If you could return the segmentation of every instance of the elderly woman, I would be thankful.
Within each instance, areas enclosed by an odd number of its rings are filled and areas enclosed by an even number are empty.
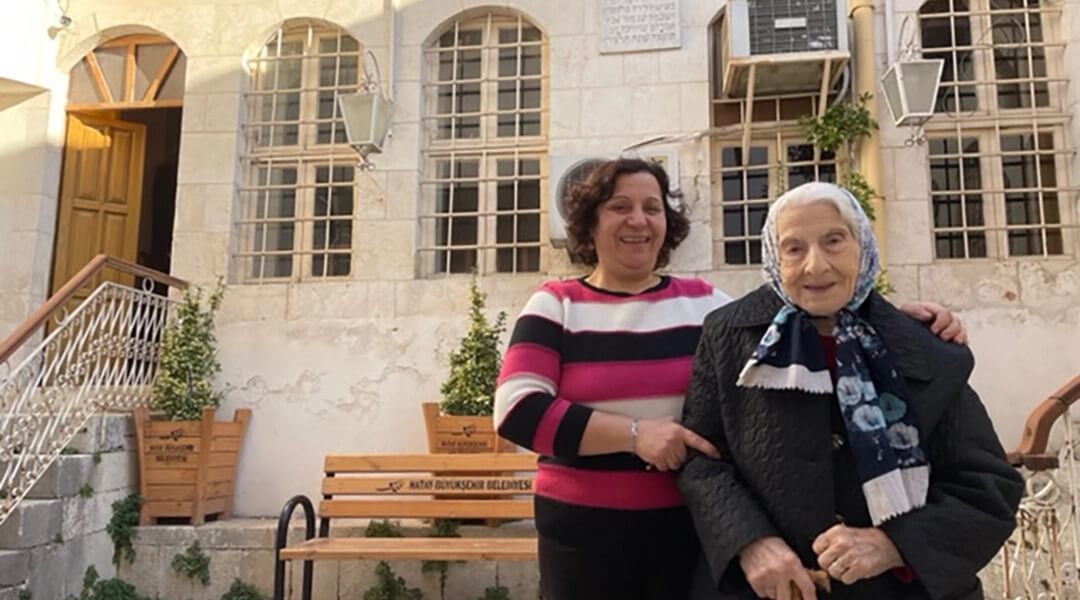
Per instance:
[[[667,174],[655,163],[622,158],[600,165],[573,193],[568,224],[571,257],[590,268],[588,276],[544,283],[529,299],[515,325],[496,391],[494,420],[501,435],[542,455],[537,475],[535,508],[542,590],[545,600],[602,599],[684,599],[700,548],[693,527],[674,478],[691,448],[718,458],[714,446],[678,423],[704,316],[730,299],[702,280],[658,274],[691,227],[683,205],[670,189]],[[958,323],[942,312],[934,325],[946,339],[963,334]],[[904,309],[914,316],[939,312],[935,306],[913,305]]]
[[[692,454],[678,480],[703,546],[711,587],[701,598],[790,598],[796,588],[805,599],[816,595],[806,568],[825,570],[833,580],[831,598],[981,599],[978,573],[1010,534],[1023,488],[1021,478],[1007,462],[984,407],[967,382],[974,360],[966,347],[944,343],[904,316],[873,290],[879,255],[868,219],[851,193],[829,183],[808,183],[785,194],[771,206],[763,233],[765,286],[707,316],[683,412],[683,424],[712,442],[722,455],[721,459]]]

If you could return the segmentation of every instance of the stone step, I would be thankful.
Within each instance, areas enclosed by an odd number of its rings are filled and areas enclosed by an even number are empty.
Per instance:
[[[90,419],[85,427],[78,432],[68,447],[80,453],[91,454],[95,452],[113,452],[134,449],[136,444],[133,420],[129,414],[123,414],[110,413],[95,416]]]
[[[0,526],[0,549],[25,549],[53,542],[61,532],[63,508],[63,500],[52,499],[48,500],[24,500],[16,506],[14,511]]]
[[[20,585],[28,580],[30,571],[30,552],[25,550],[0,550],[0,588],[15,586]]]
[[[120,451],[95,454],[71,454],[59,456],[28,493],[27,498],[34,499],[65,498],[77,496],[86,484],[95,492],[105,492],[129,488],[137,484],[137,460],[133,452]]]

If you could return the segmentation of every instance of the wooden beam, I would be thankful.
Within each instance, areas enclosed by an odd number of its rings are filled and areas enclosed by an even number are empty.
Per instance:
[[[832,60],[827,58],[823,63],[823,72],[820,90],[818,110],[818,116],[819,118],[823,117],[827,107],[828,95],[830,84]]]
[[[479,453],[477,454],[402,454],[368,455],[332,454],[326,456],[324,469],[328,473],[371,473],[386,472],[391,473],[448,471],[471,472],[510,471],[527,471],[536,469],[537,455],[530,453]]]
[[[68,112],[88,112],[118,110],[154,108],[177,108],[183,106],[183,100],[161,100],[150,102],[124,102],[72,104],[68,104],[66,108]]]
[[[133,35],[119,37],[104,43],[98,46],[100,48],[123,47],[131,45],[162,45],[173,44],[170,40],[162,36],[151,34],[137,34]]]
[[[148,88],[142,99],[144,101],[153,101],[158,93],[163,83],[165,78],[178,58],[180,51],[179,47],[174,45],[164,60],[152,79]]]
[[[280,551],[280,558],[284,560],[353,560],[364,559],[387,560],[415,560],[419,559],[452,561],[461,560],[537,560],[538,540],[532,537],[515,538],[317,538],[291,548],[285,548]]]
[[[93,51],[86,55],[86,59],[91,70],[91,73],[98,87],[99,95],[103,104],[113,104],[114,100],[107,84],[100,66]]]
[[[421,519],[444,518],[456,519],[463,518],[488,519],[533,519],[533,499],[523,500],[404,500],[398,499],[376,500],[330,500],[320,502],[319,515],[324,518],[408,518]],[[181,483],[183,482],[164,481],[161,483]]]
[[[753,122],[753,110],[757,63],[751,63],[749,69],[747,87],[746,108],[743,123],[743,133],[741,142],[742,162],[744,166],[749,165],[749,148],[752,120]]]
[[[126,47],[124,74],[124,94],[123,92],[124,101],[130,102],[134,101],[134,90],[136,70],[136,55],[135,50],[136,48],[134,44],[131,44]]]

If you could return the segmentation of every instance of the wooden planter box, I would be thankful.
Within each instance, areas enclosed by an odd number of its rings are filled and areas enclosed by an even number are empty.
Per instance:
[[[236,410],[233,421],[214,421],[214,409],[205,409],[200,421],[170,421],[153,419],[144,407],[134,412],[139,461],[139,486],[143,502],[140,514],[140,525],[146,525],[159,518],[188,518],[192,524],[202,524],[208,516],[231,517],[238,457],[251,414],[249,409]]]
[[[513,443],[499,437],[495,431],[492,416],[450,416],[441,414],[438,403],[422,403],[429,453],[476,453],[515,452],[516,448]]]

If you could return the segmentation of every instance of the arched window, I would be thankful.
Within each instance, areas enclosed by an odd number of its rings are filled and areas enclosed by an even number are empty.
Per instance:
[[[362,82],[360,72],[362,46],[340,28],[320,21],[287,21],[248,64],[252,78],[246,97],[245,147],[244,162],[246,182],[241,191],[239,228],[242,247],[238,254],[242,279],[252,281],[318,279],[349,276],[352,269],[352,240],[355,197],[355,153],[346,143],[345,131],[337,106],[338,95],[355,92]]]
[[[919,10],[918,18],[924,57],[944,59],[945,65],[934,118],[926,126],[928,145],[935,253],[938,259],[961,259],[1059,255],[1073,252],[1074,236],[1061,225],[1075,221],[1067,178],[1064,97],[1066,79],[1060,70],[1061,48],[1052,23],[1060,18],[1060,8],[1050,8],[1040,0],[929,0]]]
[[[546,182],[547,116],[546,44],[541,31],[522,16],[488,12],[480,15],[466,13],[441,30],[424,49],[425,64],[424,151],[422,194],[420,258],[423,274],[465,273],[477,268],[480,273],[541,271],[541,199]]]

